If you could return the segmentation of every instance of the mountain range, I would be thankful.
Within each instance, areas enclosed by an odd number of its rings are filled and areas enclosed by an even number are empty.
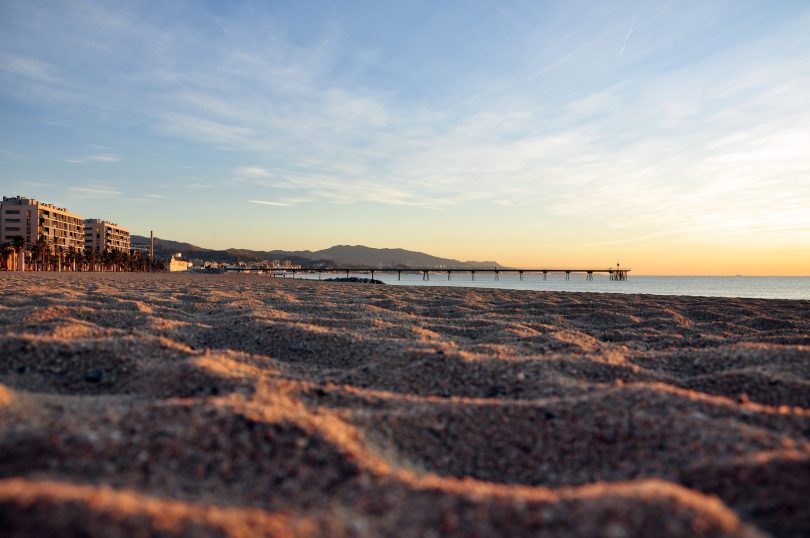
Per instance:
[[[261,251],[233,248],[222,250],[209,249],[188,243],[159,238],[155,238],[155,254],[159,257],[167,257],[180,252],[184,258],[199,259],[209,262],[258,262],[268,260],[286,260],[307,267],[342,266],[393,267],[411,268],[420,267],[456,267],[463,268],[502,267],[496,261],[462,261],[434,256],[425,253],[396,248],[373,248],[360,245],[338,245],[325,249],[314,251],[305,250],[299,251],[285,251],[281,250]],[[149,238],[144,236],[131,235],[131,246],[138,248],[149,248]]]

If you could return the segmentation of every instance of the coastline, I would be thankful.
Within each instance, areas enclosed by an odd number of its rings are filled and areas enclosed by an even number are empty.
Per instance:
[[[474,289],[508,289],[530,291],[637,294],[675,296],[810,300],[810,277],[804,276],[717,276],[635,275],[624,281],[616,282],[597,275],[590,282],[580,274],[572,275],[570,281],[559,275],[550,275],[546,281],[536,275],[527,275],[523,282],[514,276],[504,275],[498,280],[480,274],[473,282],[469,276],[456,275],[448,282],[444,274],[436,273],[430,281],[424,281],[417,275],[403,275],[402,280],[398,280],[395,274],[376,273],[377,277],[387,284],[426,287],[460,287]],[[307,276],[303,278],[317,280],[316,276]],[[365,276],[361,272],[358,277]]]
[[[0,519],[13,534],[159,532],[169,535],[467,535],[471,534],[657,536],[790,536],[810,533],[810,301],[416,286],[384,286],[228,275],[109,273],[0,274],[0,505]]]

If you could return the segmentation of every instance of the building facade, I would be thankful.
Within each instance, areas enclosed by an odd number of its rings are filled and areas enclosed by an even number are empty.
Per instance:
[[[130,247],[130,234],[128,230],[114,223],[99,219],[86,219],[84,222],[84,248],[93,250],[97,253],[102,253],[106,250],[117,250],[129,253]]]
[[[169,262],[168,267],[169,272],[173,272],[186,271],[190,268],[192,264],[188,261],[181,259],[181,254],[179,253],[172,256]]]
[[[26,248],[30,249],[40,237],[46,237],[52,247],[73,248],[81,251],[84,247],[84,219],[64,208],[22,196],[8,197],[4,196],[0,205],[0,243],[10,242],[16,237],[22,237],[25,243]]]

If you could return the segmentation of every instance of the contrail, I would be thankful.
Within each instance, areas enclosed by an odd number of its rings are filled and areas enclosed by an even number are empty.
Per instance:
[[[622,55],[625,49],[628,42],[630,36],[633,30],[635,24],[635,20],[633,20],[628,31],[626,35],[622,46],[619,52],[619,55]]]

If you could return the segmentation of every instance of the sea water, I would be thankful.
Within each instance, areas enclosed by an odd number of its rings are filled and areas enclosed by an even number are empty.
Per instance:
[[[585,274],[572,273],[567,281],[564,274],[550,273],[544,281],[542,274],[524,274],[524,279],[520,280],[518,274],[500,274],[497,281],[494,274],[477,272],[473,281],[469,273],[452,273],[449,281],[446,273],[436,272],[430,274],[430,280],[423,280],[421,273],[403,273],[399,281],[396,273],[385,273],[375,272],[374,278],[392,285],[441,286],[547,291],[624,293],[643,294],[786,299],[810,299],[810,277],[693,276],[633,276],[631,272],[627,281],[612,281],[606,276],[595,274],[592,280],[586,280]],[[322,273],[320,278],[345,277],[345,273]],[[298,273],[297,278],[319,278],[317,273],[303,274]],[[370,278],[369,273],[350,273],[353,277]]]

